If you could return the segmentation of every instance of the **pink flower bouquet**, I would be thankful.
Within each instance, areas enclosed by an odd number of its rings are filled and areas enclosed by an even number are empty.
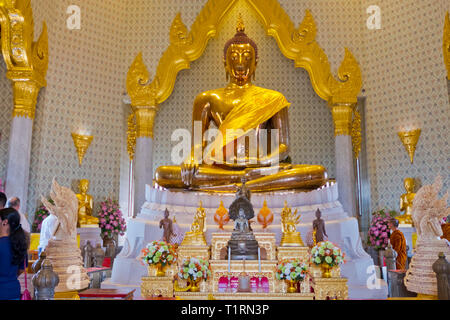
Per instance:
[[[125,220],[122,215],[118,202],[115,200],[111,200],[109,197],[105,202],[101,202],[101,206],[99,214],[99,224],[103,236],[112,238],[115,235],[124,235],[126,230],[126,224]]]
[[[396,211],[391,211],[385,214],[384,209],[377,212],[372,213],[373,216],[368,235],[368,244],[378,250],[384,249],[388,246],[390,230],[389,231],[388,222],[389,220],[396,215]]]

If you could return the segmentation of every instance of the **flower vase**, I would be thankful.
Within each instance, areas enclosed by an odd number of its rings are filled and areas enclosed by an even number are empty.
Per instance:
[[[332,267],[326,263],[322,263],[321,266],[322,274],[322,278],[330,278],[332,277],[331,273]]]
[[[156,268],[156,276],[159,277],[164,277],[165,275],[165,266],[164,266],[159,263],[155,265],[149,265],[148,268],[148,275],[150,276],[154,276],[155,272],[155,266]]]
[[[296,293],[297,291],[297,289],[298,281],[294,280],[286,280],[286,281],[288,285],[287,292],[290,293]]]
[[[200,284],[199,286],[201,278],[199,278],[195,280],[190,280],[189,285],[190,283],[190,287],[189,291],[192,292],[199,292],[200,290]]]

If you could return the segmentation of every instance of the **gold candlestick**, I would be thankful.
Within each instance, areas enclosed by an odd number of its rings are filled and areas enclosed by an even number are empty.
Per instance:
[[[82,162],[87,150],[91,143],[93,139],[93,136],[84,135],[73,133],[71,133],[74,143],[75,147],[77,151],[80,167],[82,164]]]
[[[403,144],[410,158],[411,163],[413,163],[413,160],[417,144],[421,133],[421,128],[410,131],[398,132],[399,137]]]

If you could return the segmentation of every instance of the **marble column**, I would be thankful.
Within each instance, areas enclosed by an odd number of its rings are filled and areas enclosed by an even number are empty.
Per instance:
[[[21,212],[26,212],[30,163],[31,149],[32,134],[33,120],[26,117],[13,117],[11,126],[11,130],[9,142],[9,146],[6,179],[6,185],[5,192],[8,198],[13,197],[18,197],[21,201]]]
[[[145,202],[145,193],[146,185],[152,185],[153,181],[153,127],[154,121],[157,111],[157,106],[132,106],[132,108],[136,118],[136,147],[134,159],[134,177],[135,181],[134,204],[134,217],[141,211],[142,206]]]
[[[336,178],[338,185],[339,199],[345,210],[351,217],[357,217],[356,200],[355,175],[353,161],[353,152],[351,135],[351,127],[354,105],[352,104],[336,104],[331,107],[335,129],[335,146],[336,168]]]
[[[140,212],[142,206],[145,202],[145,190],[146,184],[152,185],[153,177],[153,139],[148,137],[141,137],[136,139],[135,169],[134,176],[135,186],[134,209],[134,217]]]

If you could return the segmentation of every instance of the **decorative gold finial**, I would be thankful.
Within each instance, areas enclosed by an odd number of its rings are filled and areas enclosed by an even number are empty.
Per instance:
[[[403,144],[410,158],[411,164],[413,163],[413,160],[417,144],[421,133],[421,129],[419,128],[417,129],[409,131],[399,132],[398,133],[399,137]]]
[[[73,133],[71,133],[74,143],[75,147],[77,151],[80,167],[82,164],[82,162],[87,150],[89,147],[93,139],[93,136],[84,135]]]
[[[236,32],[245,32],[245,27],[242,17],[241,13],[239,13],[236,29]]]

